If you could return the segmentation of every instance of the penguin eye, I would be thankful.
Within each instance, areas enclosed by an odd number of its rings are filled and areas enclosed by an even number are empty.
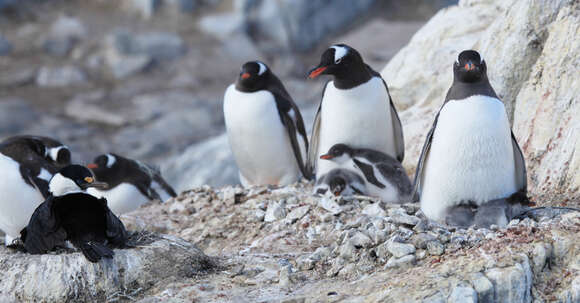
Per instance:
[[[340,64],[342,62],[342,58],[339,58],[335,60],[335,64]]]

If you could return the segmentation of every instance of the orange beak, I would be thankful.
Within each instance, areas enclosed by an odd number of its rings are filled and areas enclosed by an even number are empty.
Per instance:
[[[250,78],[251,75],[248,73],[243,73],[241,76],[242,79],[246,79]]]
[[[328,154],[323,154],[325,155],[321,155],[320,158],[321,159],[328,160],[333,159],[333,156]]]
[[[309,77],[309,78],[313,79],[317,77],[324,72],[327,68],[328,67],[320,67],[310,72]]]
[[[98,165],[94,163],[89,163],[91,164],[87,164],[86,167],[90,169],[94,169],[98,168]]]
[[[473,70],[475,68],[475,64],[474,66],[471,62],[469,62],[465,64],[464,68],[469,71]]]

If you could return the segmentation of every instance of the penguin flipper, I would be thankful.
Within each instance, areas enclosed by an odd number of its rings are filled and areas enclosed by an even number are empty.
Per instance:
[[[512,131],[511,134],[511,138],[514,156],[515,167],[516,181],[517,188],[519,192],[527,193],[527,174],[524,156]]]
[[[173,188],[169,185],[161,175],[160,173],[156,173],[153,177],[154,181],[158,183],[165,192],[172,197],[176,197],[178,195],[177,194]]]
[[[321,98],[314,121],[311,134],[310,141],[310,147],[308,150],[306,169],[310,172],[312,176],[316,177],[316,163],[318,159],[319,140],[321,123],[321,113],[322,103],[326,89],[330,81],[327,81],[323,89]]]
[[[128,234],[122,221],[107,207],[106,210],[106,236],[110,243],[117,247],[125,247],[128,238]]]
[[[386,81],[377,73],[381,79],[384,85],[387,92],[388,100],[390,107],[390,112],[392,125],[394,136],[396,155],[397,160],[402,163],[404,159],[405,147],[404,142],[403,129],[402,124],[398,115],[398,113],[390,95],[388,87]]]
[[[32,216],[26,228],[21,231],[21,237],[26,251],[32,254],[41,254],[51,250],[60,245],[63,245],[67,236],[66,232],[60,225],[57,218],[52,210],[53,198],[51,195],[47,200],[37,207]]]
[[[286,113],[287,114],[283,114],[285,127],[287,130],[291,145],[297,162],[301,172],[306,179],[310,180],[311,176],[308,170],[306,170],[299,144],[296,137],[296,130],[293,122],[290,116]]]
[[[433,124],[426,137],[424,145],[422,149],[416,169],[415,174],[413,185],[413,189],[412,196],[413,201],[419,201],[420,197],[419,196],[422,190],[422,184],[423,172],[426,160],[428,156],[434,133],[438,120],[439,115],[441,108],[435,117]]]
[[[112,250],[102,243],[89,241],[90,242],[83,242],[73,244],[79,249],[80,249],[83,254],[90,262],[95,263],[99,261],[103,258],[113,258],[114,254],[113,250]]]

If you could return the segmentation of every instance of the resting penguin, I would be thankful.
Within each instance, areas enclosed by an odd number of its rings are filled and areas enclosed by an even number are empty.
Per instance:
[[[107,246],[118,247],[124,247],[128,237],[124,225],[108,208],[106,199],[99,199],[83,191],[90,187],[101,187],[106,184],[94,181],[94,176],[88,168],[78,165],[70,165],[59,171],[50,181],[49,187],[50,195],[34,212],[27,226],[20,234],[26,250],[32,254],[43,254],[69,241],[84,254],[87,259],[92,262],[97,262],[102,258],[113,258],[114,252]]]
[[[307,138],[302,117],[298,108],[284,87],[282,83],[264,63],[259,61],[252,61],[244,64],[235,84],[230,85],[227,89],[224,96],[224,114],[229,143],[239,170],[240,180],[243,186],[248,186],[269,184],[276,185],[287,185],[298,180],[301,174],[306,178],[310,178],[309,173],[305,170],[304,161],[308,147]]]
[[[67,146],[51,138],[36,136],[15,136],[2,141],[0,147],[0,228],[5,234],[5,245],[11,245],[13,241],[28,222],[34,210],[48,195],[48,183],[54,173],[70,163],[71,154]]]
[[[164,180],[159,172],[138,161],[126,158],[115,154],[110,153],[108,154],[100,155],[95,158],[93,163],[87,165],[94,173],[98,181],[104,182],[109,186],[106,188],[88,188],[87,192],[97,197],[102,197],[107,199],[109,208],[117,215],[129,212],[136,209],[146,202],[153,200],[165,201],[171,197],[178,196],[171,186]]]
[[[314,193],[319,194],[331,194],[335,196],[366,195],[365,183],[362,177],[352,170],[340,168],[336,168],[322,176],[316,181],[316,185],[314,189]]]
[[[371,149],[362,149],[352,148],[345,144],[335,144],[329,149],[327,153],[320,156],[321,159],[332,161],[346,168],[354,169],[361,172],[365,179],[365,185],[368,195],[379,197],[386,203],[399,203],[408,202],[413,188],[410,180],[400,162],[385,154]]]
[[[486,63],[477,51],[467,50],[460,53],[453,66],[454,80],[427,136],[417,167],[415,178],[415,191],[419,197],[423,213],[430,219],[451,224],[464,225],[490,225],[490,221],[504,226],[510,220],[505,215],[513,205],[527,203],[527,185],[525,160],[511,129],[504,105],[490,85],[486,72]],[[491,206],[496,210],[489,212],[497,217],[492,219],[487,216],[477,216],[475,212]],[[478,223],[478,217],[483,221]]]
[[[317,178],[338,166],[330,161],[321,161],[318,157],[339,142],[358,148],[367,148],[376,150],[386,154],[402,162],[404,157],[404,144],[402,128],[397,112],[390,96],[386,82],[382,79],[381,75],[365,64],[360,54],[353,48],[344,44],[338,44],[330,47],[322,55],[320,64],[309,72],[309,78],[315,78],[321,75],[326,74],[333,76],[333,80],[326,83],[313,127],[311,139],[311,145],[308,155],[308,170],[316,172]]]

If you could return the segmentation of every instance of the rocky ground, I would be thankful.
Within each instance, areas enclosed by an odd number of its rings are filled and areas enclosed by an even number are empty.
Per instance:
[[[39,256],[26,256],[2,248],[1,268],[10,269],[10,275],[0,280],[0,298],[13,290],[19,300],[43,299],[48,302],[113,296],[120,301],[157,302],[530,302],[580,302],[580,212],[562,213],[552,211],[510,222],[507,228],[473,229],[454,229],[427,221],[415,204],[387,205],[373,198],[358,196],[350,198],[310,195],[311,184],[299,183],[284,188],[260,187],[247,190],[231,186],[218,189],[207,187],[196,188],[162,204],[154,203],[121,217],[128,228],[141,234],[170,234],[161,240],[125,250],[117,250],[114,261],[94,265],[84,261],[80,253]],[[18,276],[23,281],[41,276],[46,284],[15,283]],[[45,297],[48,282],[58,288]],[[79,278],[67,281],[67,273],[79,273]],[[76,264],[55,278],[54,273]],[[47,262],[54,264],[47,269],[39,265]],[[95,290],[86,289],[96,283]],[[106,276],[99,276],[99,268]]]

